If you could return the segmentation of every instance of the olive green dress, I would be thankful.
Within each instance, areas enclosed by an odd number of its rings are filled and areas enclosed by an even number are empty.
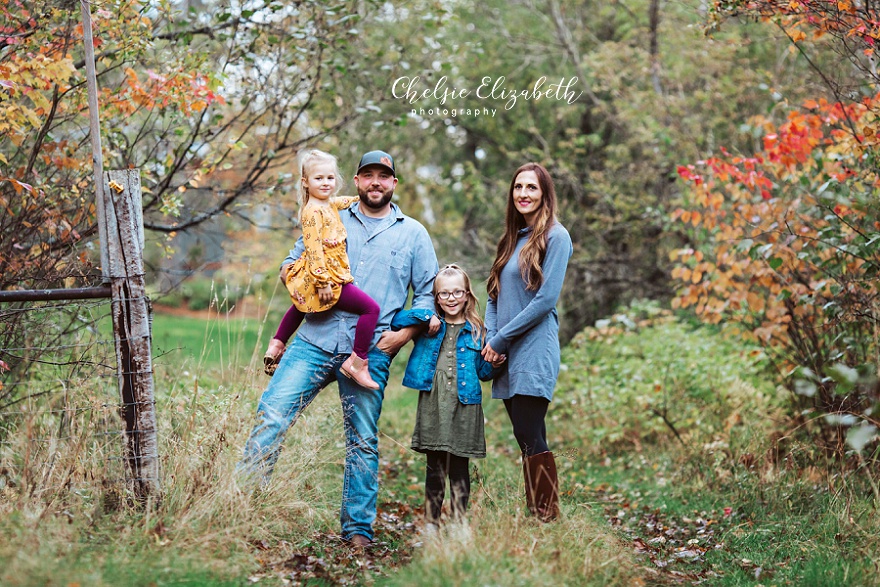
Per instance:
[[[457,385],[456,342],[463,324],[447,324],[446,332],[442,343],[434,376],[432,390],[420,393],[411,448],[419,452],[434,451],[445,451],[460,457],[471,458],[484,458],[486,454],[484,430],[484,416],[481,404],[464,405],[458,400]]]

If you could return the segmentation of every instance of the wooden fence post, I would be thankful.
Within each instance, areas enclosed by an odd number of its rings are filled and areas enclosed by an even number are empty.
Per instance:
[[[129,486],[138,500],[143,501],[150,497],[158,498],[160,489],[157,432],[151,354],[150,312],[145,287],[143,254],[144,242],[140,177],[138,169],[104,172],[103,188],[108,250],[108,272],[112,293],[112,308],[119,386],[126,425],[125,442],[125,454]]]

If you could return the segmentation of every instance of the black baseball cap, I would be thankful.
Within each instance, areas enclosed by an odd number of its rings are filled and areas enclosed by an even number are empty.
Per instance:
[[[376,150],[365,153],[361,158],[357,170],[358,174],[364,167],[372,165],[378,165],[389,169],[393,176],[396,176],[394,162],[393,158],[386,152],[380,150]]]

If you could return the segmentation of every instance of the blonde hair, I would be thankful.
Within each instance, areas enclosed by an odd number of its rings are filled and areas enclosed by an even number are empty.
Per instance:
[[[532,171],[536,174],[542,193],[542,197],[538,214],[527,241],[520,253],[518,263],[521,276],[526,285],[526,290],[538,290],[543,282],[543,273],[541,265],[544,261],[549,233],[556,220],[557,199],[552,179],[548,171],[538,163],[526,163],[515,171],[508,192],[505,231],[497,247],[496,258],[490,270],[487,287],[489,297],[497,301],[500,287],[500,272],[512,256],[516,248],[520,230],[527,226],[524,216],[515,208],[513,195],[517,177],[525,171]]]
[[[334,196],[342,189],[343,181],[339,168],[337,158],[331,154],[315,149],[310,149],[303,152],[299,158],[300,179],[298,192],[299,214],[300,221],[302,217],[302,212],[309,200],[309,196],[307,184],[308,177],[315,164],[324,163],[331,163],[334,167],[334,174],[336,181],[336,186]]]
[[[433,286],[433,290],[435,309],[438,315],[443,315],[443,311],[437,301],[438,283],[441,277],[461,276],[464,284],[466,294],[464,308],[462,313],[466,321],[471,325],[473,340],[478,344],[482,344],[485,333],[478,300],[472,288],[470,279],[466,272],[459,266],[455,264],[447,264],[439,270],[434,279]]]

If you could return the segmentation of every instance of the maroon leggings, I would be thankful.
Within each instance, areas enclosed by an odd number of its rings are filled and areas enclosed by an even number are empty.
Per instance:
[[[379,316],[379,306],[370,296],[351,283],[342,285],[340,297],[334,307],[360,316],[356,325],[353,349],[356,355],[362,359],[366,359]],[[274,337],[285,344],[301,323],[305,316],[304,312],[299,311],[295,306],[291,306],[284,316]]]

